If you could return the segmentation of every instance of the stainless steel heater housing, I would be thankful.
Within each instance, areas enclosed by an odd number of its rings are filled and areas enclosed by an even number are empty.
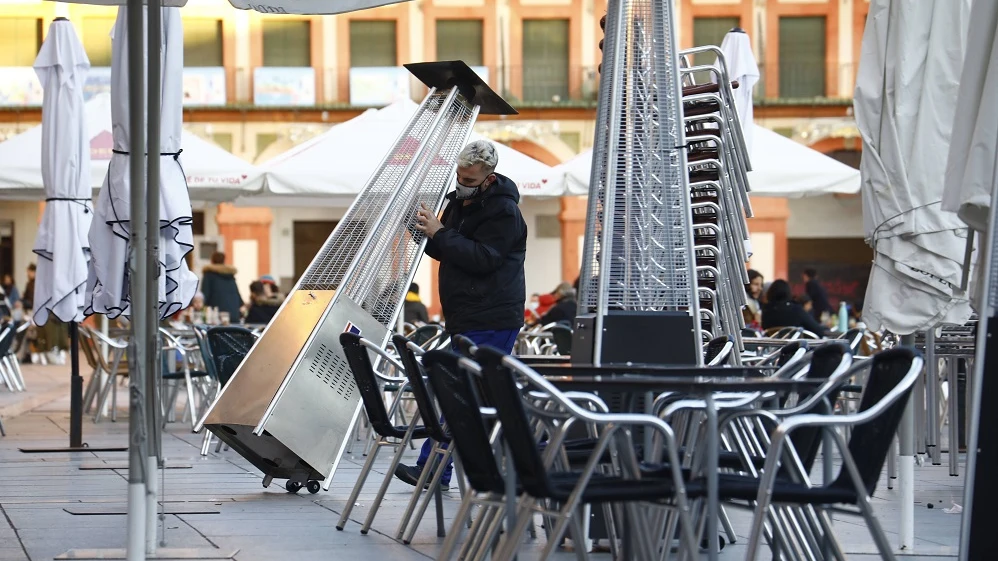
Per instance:
[[[410,64],[405,67],[431,89],[392,148],[337,226],[275,316],[200,423],[264,473],[266,486],[274,478],[295,481],[324,480],[327,488],[360,412],[360,397],[337,337],[350,330],[381,345],[387,344],[426,242],[414,227],[416,211],[421,203],[438,210],[454,179],[457,155],[464,146],[479,113],[513,114],[517,112],[498,96],[462,61]]]
[[[633,362],[680,363],[703,363],[699,347],[699,318],[690,199],[687,172],[679,63],[672,3],[655,0],[609,0],[589,200],[572,362],[593,364]],[[640,335],[649,329],[657,340],[671,341],[673,345],[650,344]]]

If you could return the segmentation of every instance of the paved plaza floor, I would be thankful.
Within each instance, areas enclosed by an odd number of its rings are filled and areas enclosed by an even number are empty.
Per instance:
[[[168,465],[179,466],[155,475],[164,482],[163,503],[178,514],[168,514],[163,521],[165,547],[207,549],[234,554],[236,561],[291,560],[405,560],[434,559],[442,541],[437,535],[431,507],[411,546],[394,539],[395,530],[412,488],[394,481],[368,536],[358,532],[391,456],[383,453],[343,532],[334,528],[364,460],[360,442],[340,465],[329,492],[288,494],[280,481],[263,489],[262,474],[232,450],[200,457],[201,435],[192,434],[187,423],[171,423],[164,434],[163,449]],[[125,548],[127,517],[121,514],[126,499],[127,469],[89,469],[99,462],[126,462],[126,452],[31,454],[19,452],[19,447],[60,446],[68,445],[68,366],[28,366],[23,369],[29,391],[17,394],[0,391],[0,416],[8,433],[0,442],[0,560],[51,560],[71,550]],[[943,511],[962,498],[962,477],[950,477],[944,453],[942,465],[916,467],[915,549],[898,554],[917,560],[955,559],[961,516]],[[862,519],[836,516],[836,530],[849,559],[879,559]],[[127,411],[121,408],[117,422],[84,422],[84,441],[91,446],[127,446]],[[899,524],[899,489],[888,490],[883,480],[876,493],[876,508],[892,542],[896,543]],[[748,514],[731,512],[740,541],[721,552],[722,560],[741,560],[750,521]],[[443,500],[448,524],[460,500],[456,487]],[[527,541],[520,559],[537,559],[539,543]],[[573,553],[561,551],[555,559],[576,559]],[[117,401],[122,408],[127,404],[123,388]],[[593,554],[593,559],[610,560],[609,554]]]

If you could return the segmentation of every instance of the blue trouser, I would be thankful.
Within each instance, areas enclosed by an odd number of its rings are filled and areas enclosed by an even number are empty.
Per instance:
[[[508,354],[512,353],[519,329],[513,330],[482,330],[460,333],[474,342],[476,346],[483,346],[487,345],[498,349]],[[420,455],[417,461],[417,466],[421,469],[425,465],[434,445],[433,440],[427,439],[422,446]],[[449,460],[441,479],[442,484],[449,485],[452,473],[453,461]],[[451,343],[453,352],[459,352],[455,341]]]

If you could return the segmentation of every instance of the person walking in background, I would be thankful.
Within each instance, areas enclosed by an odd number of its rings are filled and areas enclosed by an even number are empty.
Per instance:
[[[805,291],[812,303],[811,315],[820,322],[824,313],[832,314],[835,310],[832,307],[829,301],[827,292],[819,280],[816,270],[812,268],[804,269],[802,276],[805,286]]]
[[[405,298],[403,310],[403,318],[404,322],[418,326],[429,323],[429,318],[427,308],[422,302],[419,296],[419,285],[415,283],[411,283]]]
[[[30,314],[34,309],[33,303],[34,297],[34,293],[36,270],[36,265],[32,263],[27,266],[27,279],[28,279],[23,292],[20,297],[25,312]]]
[[[813,333],[819,337],[825,336],[826,330],[817,320],[806,312],[798,303],[793,300],[790,284],[784,280],[780,279],[772,282],[766,294],[766,301],[762,310],[762,327],[766,330],[777,327],[801,327]]]
[[[217,308],[220,313],[229,313],[230,322],[238,322],[241,315],[240,311],[243,304],[235,278],[237,272],[236,268],[225,264],[225,254],[221,252],[214,252],[211,257],[211,263],[203,268],[201,287],[201,291],[204,296],[204,303],[206,307]]]
[[[527,227],[518,206],[519,190],[512,180],[495,172],[499,157],[492,142],[481,140],[466,145],[458,155],[455,191],[447,195],[447,204],[439,220],[425,204],[419,207],[415,228],[426,236],[425,254],[439,261],[439,296],[448,334],[464,335],[480,346],[488,345],[510,354],[522,325],[526,291],[524,266],[527,241]],[[399,465],[395,472],[396,477],[411,485],[416,485],[433,447],[433,442],[427,439],[415,466]],[[451,468],[449,464],[440,482],[443,487],[449,487]]]

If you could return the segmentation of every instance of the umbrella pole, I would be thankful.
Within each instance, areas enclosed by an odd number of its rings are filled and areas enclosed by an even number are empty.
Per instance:
[[[155,473],[159,467],[160,445],[160,407],[158,398],[160,353],[158,289],[160,238],[159,218],[160,214],[160,145],[162,80],[161,75],[162,13],[160,0],[148,0],[147,11],[147,54],[148,58],[147,77],[147,120],[146,151],[147,155],[146,208],[146,286],[145,319],[148,336],[145,360],[147,418],[149,441],[147,457],[146,554],[155,554],[157,545],[157,513],[159,488]]]
[[[69,325],[70,346],[71,378],[70,423],[70,448],[77,448],[82,447],[82,425],[83,403],[83,379],[80,375],[78,323],[72,320]]]
[[[142,561],[146,560],[146,457],[147,437],[145,391],[145,374],[149,336],[146,321],[148,310],[146,246],[145,173],[144,75],[144,8],[142,0],[127,0],[127,73],[130,79],[128,84],[130,144],[128,148],[130,169],[130,248],[131,252],[129,282],[132,337],[129,352],[130,381],[129,404],[129,449],[127,545],[127,561]]]
[[[899,548],[903,551],[910,551],[914,546],[914,476],[915,454],[915,404],[914,399],[909,399],[907,404],[897,433],[899,442],[899,471],[898,475],[901,499],[900,504],[900,530],[899,535],[900,541]],[[902,336],[901,345],[905,347],[914,348],[914,334]]]

